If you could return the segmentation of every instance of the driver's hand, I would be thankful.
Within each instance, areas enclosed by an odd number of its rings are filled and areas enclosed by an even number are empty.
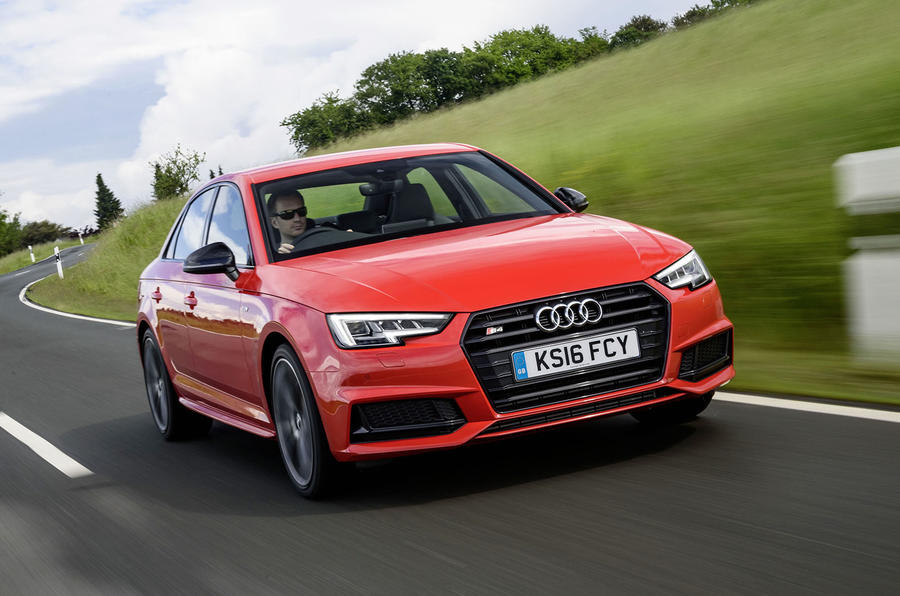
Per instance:
[[[283,243],[278,247],[277,252],[281,254],[287,254],[293,251],[294,249],[294,245],[287,243]]]

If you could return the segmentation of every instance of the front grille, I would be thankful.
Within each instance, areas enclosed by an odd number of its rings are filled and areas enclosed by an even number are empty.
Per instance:
[[[483,431],[481,435],[529,427],[556,421],[571,419],[587,415],[611,410],[641,403],[672,395],[676,391],[665,389],[658,389],[609,399],[579,406],[557,410],[550,412],[497,421]]]
[[[593,396],[650,383],[660,379],[664,370],[668,344],[669,322],[669,304],[661,295],[643,282],[555,296],[479,312],[472,315],[463,336],[462,347],[481,385],[496,411],[501,413]],[[639,358],[587,369],[570,371],[516,382],[510,356],[511,352],[630,328],[637,329],[641,350]],[[603,315],[599,323],[550,332],[542,331],[535,322],[535,312],[542,307],[591,297],[602,304]]]
[[[351,412],[351,442],[361,442],[407,438],[447,434],[456,430],[466,422],[465,418],[454,401],[450,399],[407,399],[354,405]]]
[[[683,351],[679,374],[679,378],[693,382],[709,376],[729,366],[732,360],[732,331],[729,329],[699,342]]]

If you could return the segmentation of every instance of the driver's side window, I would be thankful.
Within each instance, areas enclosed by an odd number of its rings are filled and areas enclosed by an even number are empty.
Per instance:
[[[248,230],[240,194],[234,186],[226,185],[220,188],[216,201],[209,227],[207,243],[223,242],[231,249],[234,255],[236,265],[249,265],[250,246]]]

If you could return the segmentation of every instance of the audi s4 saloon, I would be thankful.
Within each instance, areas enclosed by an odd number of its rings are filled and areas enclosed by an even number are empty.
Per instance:
[[[156,258],[142,273],[139,283],[138,341],[152,417],[160,433],[169,441],[204,434],[214,419],[277,442],[289,479],[303,496],[316,497],[333,485],[334,474],[346,463],[451,448],[626,411],[644,423],[680,423],[696,417],[709,403],[714,391],[733,377],[733,326],[724,313],[719,288],[698,254],[685,242],[660,232],[620,220],[583,213],[588,204],[583,194],[564,186],[552,193],[511,165],[486,151],[460,143],[374,149],[311,157],[224,175],[208,182],[189,199]]]

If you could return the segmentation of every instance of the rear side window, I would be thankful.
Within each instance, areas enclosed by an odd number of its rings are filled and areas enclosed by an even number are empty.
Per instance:
[[[207,243],[223,242],[233,251],[237,265],[248,265],[250,252],[248,231],[240,194],[234,187],[227,185],[221,187],[215,203],[208,233]]]
[[[195,198],[182,221],[175,243],[173,258],[183,260],[192,252],[202,246],[205,221],[217,189],[213,188]]]

